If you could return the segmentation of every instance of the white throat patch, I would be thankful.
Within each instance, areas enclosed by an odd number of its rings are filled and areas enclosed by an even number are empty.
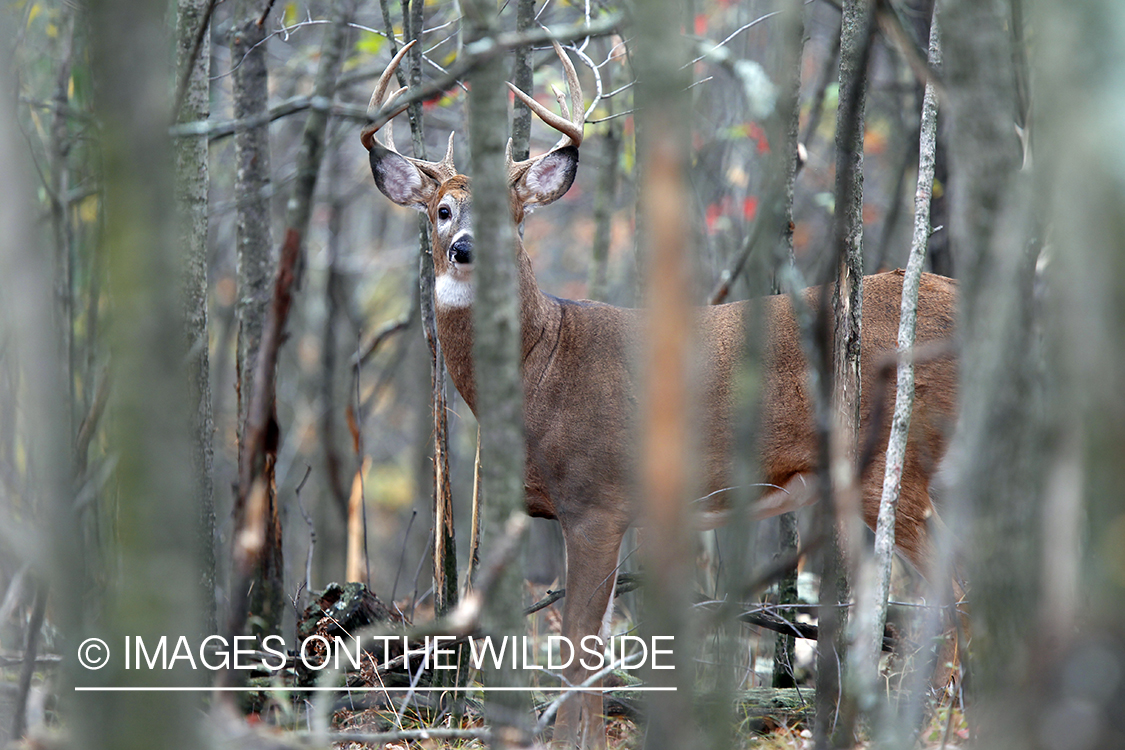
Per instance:
[[[436,277],[434,293],[436,306],[447,308],[464,308],[472,306],[474,299],[474,293],[471,281],[456,279],[453,273],[446,273]]]

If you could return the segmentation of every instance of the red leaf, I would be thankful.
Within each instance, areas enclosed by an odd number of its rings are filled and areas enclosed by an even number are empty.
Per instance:
[[[758,200],[756,196],[750,196],[744,199],[742,208],[743,218],[751,222],[755,217],[758,206]]]
[[[714,233],[716,230],[716,223],[723,213],[723,208],[721,204],[713,203],[707,207],[705,217],[706,224],[708,233]]]

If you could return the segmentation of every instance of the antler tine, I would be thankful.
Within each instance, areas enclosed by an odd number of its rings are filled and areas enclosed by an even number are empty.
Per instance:
[[[377,82],[368,106],[368,117],[374,117],[381,109],[388,85],[400,62],[407,52],[416,44],[416,39],[403,46],[391,60]],[[361,132],[361,142],[368,151],[377,143],[381,145],[375,135],[379,128],[373,123],[365,127]],[[400,94],[401,89],[392,94],[391,101]],[[388,150],[394,151],[393,139]],[[394,116],[400,113],[395,112]]]
[[[373,139],[389,150],[398,153],[394,138],[394,117],[388,119],[384,127],[384,137],[381,141],[378,139]],[[407,90],[406,86],[393,91],[387,101],[388,104],[394,101]],[[394,112],[396,117],[401,111]]]
[[[412,164],[434,176],[440,181],[444,181],[456,175],[457,171],[453,161],[454,142],[455,132],[451,132],[448,141],[446,153],[441,161],[427,161],[404,156]]]
[[[416,44],[416,40],[403,46],[391,60],[377,82],[368,107],[368,117],[374,117],[383,106],[383,100],[392,77],[405,54]],[[407,157],[403,157],[413,165],[437,179],[443,181],[457,174],[453,160],[454,133],[450,133],[446,154],[442,160],[435,162]],[[393,129],[393,118],[405,110],[406,105],[393,111],[385,123],[385,139],[381,141],[375,136],[379,128],[376,123],[372,123],[361,131],[361,142],[369,151],[376,145],[398,154],[394,144]],[[402,87],[393,92],[387,100],[388,106],[406,91],[407,87]]]
[[[557,41],[552,41],[553,46],[562,63],[565,73],[572,103],[569,109],[565,104],[565,99],[559,98],[563,116],[556,115],[517,87],[509,82],[508,86],[518,98],[536,114],[544,122],[562,133],[564,137],[555,147],[556,149],[566,145],[579,146],[583,139],[584,110],[581,88],[575,68],[561,46]]]
[[[571,110],[566,100],[565,94],[552,84],[552,90],[554,93],[557,103],[564,118],[571,122]]]
[[[563,65],[568,88],[571,96],[571,111],[574,117],[570,120],[578,127],[580,135],[579,141],[574,144],[576,146],[580,145],[582,128],[584,124],[585,116],[584,100],[579,79],[575,67],[558,42],[553,40],[553,46]]]

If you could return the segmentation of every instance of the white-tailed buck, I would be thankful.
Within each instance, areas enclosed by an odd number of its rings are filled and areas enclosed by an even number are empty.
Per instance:
[[[530,515],[558,519],[564,533],[567,564],[563,633],[574,645],[608,625],[620,543],[634,516],[631,485],[637,386],[630,353],[645,321],[645,311],[556,298],[540,291],[521,239],[517,240],[527,452],[526,505]],[[745,321],[751,316],[764,316],[764,389],[759,444],[762,481],[777,487],[795,486],[817,471],[818,448],[797,325],[787,296],[698,309],[699,351],[707,357],[700,430],[702,493],[714,493],[730,486],[733,380],[746,344]],[[370,126],[362,135],[377,186],[392,202],[426,213],[432,227],[437,332],[452,381],[471,409],[476,410],[473,357],[473,232],[470,183],[452,164],[452,143],[441,162],[422,161],[399,155],[390,137],[381,143]],[[946,448],[945,431],[953,423],[957,367],[951,355],[917,363],[915,407],[898,508],[896,541],[902,555],[924,572],[931,554],[927,522],[932,513],[929,483]],[[565,194],[574,179],[583,132],[583,100],[574,67],[556,43],[570,90],[569,108],[560,95],[563,116],[557,116],[514,87],[515,94],[564,137],[549,153],[524,161],[507,163],[512,221],[521,225],[529,208],[549,204]],[[876,359],[896,348],[902,281],[901,272],[865,277],[862,340],[864,430],[871,429]],[[557,746],[605,746],[601,694],[587,694],[566,702],[558,715],[554,738]],[[954,332],[955,282],[926,274],[920,288],[917,343],[949,339]],[[884,470],[881,452],[868,466],[862,480],[864,521],[874,528]],[[781,512],[809,499],[778,492],[764,499],[765,515]],[[372,96],[371,112],[381,107],[389,80],[405,49],[389,63]],[[574,685],[588,678],[577,659],[564,676]],[[875,425],[881,445],[886,446],[889,418]],[[822,304],[818,289],[809,289],[804,298],[812,308]]]

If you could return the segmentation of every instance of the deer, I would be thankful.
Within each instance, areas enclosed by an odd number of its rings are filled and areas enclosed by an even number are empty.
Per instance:
[[[562,527],[566,556],[562,635],[574,645],[590,634],[606,637],[612,611],[619,551],[624,533],[637,518],[632,486],[638,381],[630,355],[645,326],[645,312],[586,300],[563,299],[541,292],[519,231],[514,244],[518,278],[526,446],[525,509],[532,516],[556,519]],[[776,296],[699,308],[696,324],[706,367],[702,368],[700,470],[705,498],[719,498],[730,488],[734,378],[745,349],[747,319],[756,315],[764,319],[764,387],[758,456],[762,483],[777,489],[759,500],[760,517],[778,514],[815,500],[818,443],[797,320],[789,296]],[[476,414],[473,354],[473,234],[471,182],[453,164],[453,135],[441,161],[414,159],[396,151],[389,118],[383,141],[374,122],[361,131],[376,186],[393,203],[424,213],[429,220],[435,278],[434,303],[436,328],[448,374],[469,408]],[[924,574],[934,553],[927,525],[935,515],[929,487],[946,449],[946,432],[954,419],[957,385],[956,357],[950,354],[916,363],[916,400],[897,513],[897,551]],[[547,153],[514,162],[509,141],[507,172],[512,223],[521,228],[529,211],[561,199],[575,178],[584,126],[583,96],[575,68],[558,42],[552,42],[568,82],[570,105],[558,91],[559,116],[510,83],[513,94],[562,137]],[[865,277],[861,346],[862,377],[861,424],[886,446],[890,420],[873,425],[876,359],[896,352],[903,273],[889,272]],[[605,747],[601,693],[585,692],[566,701],[556,715],[554,747]],[[955,281],[926,273],[920,284],[917,344],[949,340],[954,334]],[[871,460],[861,480],[864,523],[875,528],[885,462],[881,453]],[[382,108],[389,82],[406,48],[390,61],[374,90],[369,109],[372,116]],[[581,685],[591,675],[577,659],[562,675],[570,685]],[[824,304],[820,288],[804,290],[804,302],[813,310]],[[704,502],[703,513],[723,513],[723,508]],[[893,410],[893,387],[886,395]]]

